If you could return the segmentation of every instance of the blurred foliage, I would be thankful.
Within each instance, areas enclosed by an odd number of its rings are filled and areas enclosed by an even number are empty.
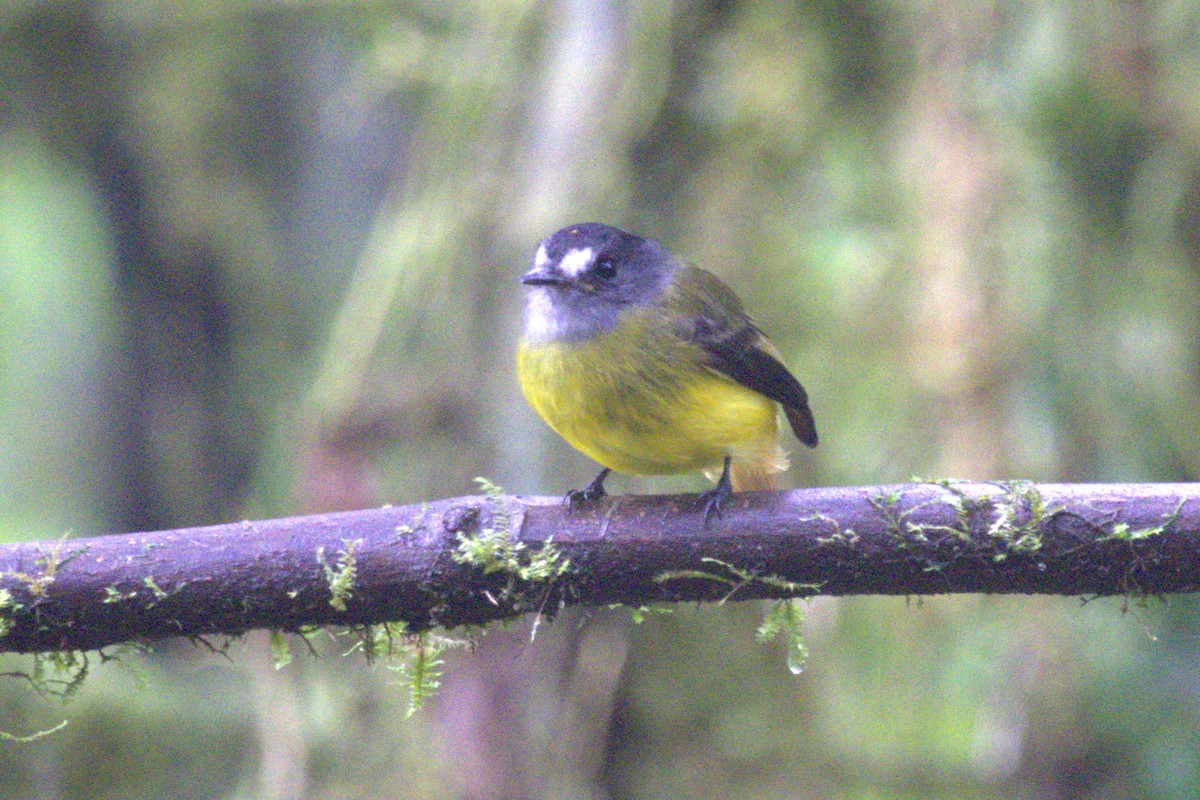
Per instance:
[[[153,3],[0,3],[0,534],[8,539],[168,527],[471,493],[478,474],[513,490],[557,495],[590,479],[594,466],[551,436],[522,404],[510,369],[524,265],[539,238],[567,222],[599,218],[655,237],[734,284],[811,393],[823,446],[795,458],[794,485],[865,484],[928,476],[1076,481],[1197,480],[1200,465],[1200,8],[1191,3],[920,3],[748,0],[708,3]],[[473,653],[447,656],[442,695],[410,720],[405,689],[383,664],[366,665],[330,635],[291,644],[293,662],[276,671],[267,634],[255,634],[220,655],[177,643],[98,665],[67,705],[42,700],[17,678],[0,684],[1,728],[15,735],[69,725],[29,744],[0,742],[2,797],[459,797],[1190,798],[1200,793],[1200,669],[1193,597],[1139,606],[1049,598],[824,599],[807,604],[808,664],[798,677],[787,671],[783,648],[757,645],[758,605],[648,610],[637,626],[623,609],[572,613],[530,635],[528,624],[486,632]],[[613,480],[614,490],[699,489],[700,479]]]

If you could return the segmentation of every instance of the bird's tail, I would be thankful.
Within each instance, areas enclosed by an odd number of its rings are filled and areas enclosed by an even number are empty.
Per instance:
[[[731,485],[734,492],[757,491],[767,491],[779,488],[774,476],[779,470],[772,461],[735,461],[731,463],[730,475]]]

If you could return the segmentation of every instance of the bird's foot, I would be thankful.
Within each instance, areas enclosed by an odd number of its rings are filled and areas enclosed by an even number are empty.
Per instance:
[[[698,505],[704,505],[704,524],[706,529],[713,517],[721,518],[722,514],[722,508],[724,504],[732,495],[732,488],[728,485],[718,484],[717,486],[700,494]]]
[[[733,492],[730,477],[730,467],[731,459],[727,456],[724,463],[724,467],[720,478],[714,488],[702,492],[699,496],[699,504],[705,505],[704,520],[704,527],[708,529],[712,516],[720,517],[724,503],[732,496]]]
[[[606,494],[603,484],[611,470],[605,467],[594,480],[582,489],[567,492],[565,499],[569,511],[574,511],[578,504],[591,502],[603,498]]]

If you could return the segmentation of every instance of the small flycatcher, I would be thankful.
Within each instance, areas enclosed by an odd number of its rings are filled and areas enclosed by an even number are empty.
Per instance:
[[[658,243],[597,222],[563,227],[538,245],[532,268],[521,277],[528,290],[523,331],[517,354],[518,378],[527,401],[552,428],[577,449],[603,465],[602,471],[586,488],[569,493],[570,503],[604,496],[603,483],[610,471],[639,475],[674,474],[703,469],[710,479],[723,464],[716,487],[702,494],[706,522],[735,491],[774,489],[773,474],[787,468],[787,458],[779,442],[778,411],[781,407],[796,437],[810,448],[818,445],[817,433],[805,390],[780,360],[779,353],[750,319],[736,295],[714,275],[683,263]]]

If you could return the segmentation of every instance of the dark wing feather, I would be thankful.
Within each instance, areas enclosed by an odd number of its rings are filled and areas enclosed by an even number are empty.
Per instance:
[[[716,371],[761,394],[780,403],[796,437],[807,446],[814,447],[819,443],[814,420],[808,404],[807,394],[803,387],[774,354],[774,348],[758,329],[748,322],[745,326],[720,339],[699,340],[709,359],[708,366]]]
[[[706,285],[700,296],[699,308],[694,308],[690,330],[682,332],[688,339],[701,346],[706,354],[708,367],[781,404],[793,431],[800,441],[811,448],[817,446],[818,438],[806,391],[782,363],[775,348],[742,310],[740,303],[730,290],[710,275],[702,273],[708,280],[701,279]]]

